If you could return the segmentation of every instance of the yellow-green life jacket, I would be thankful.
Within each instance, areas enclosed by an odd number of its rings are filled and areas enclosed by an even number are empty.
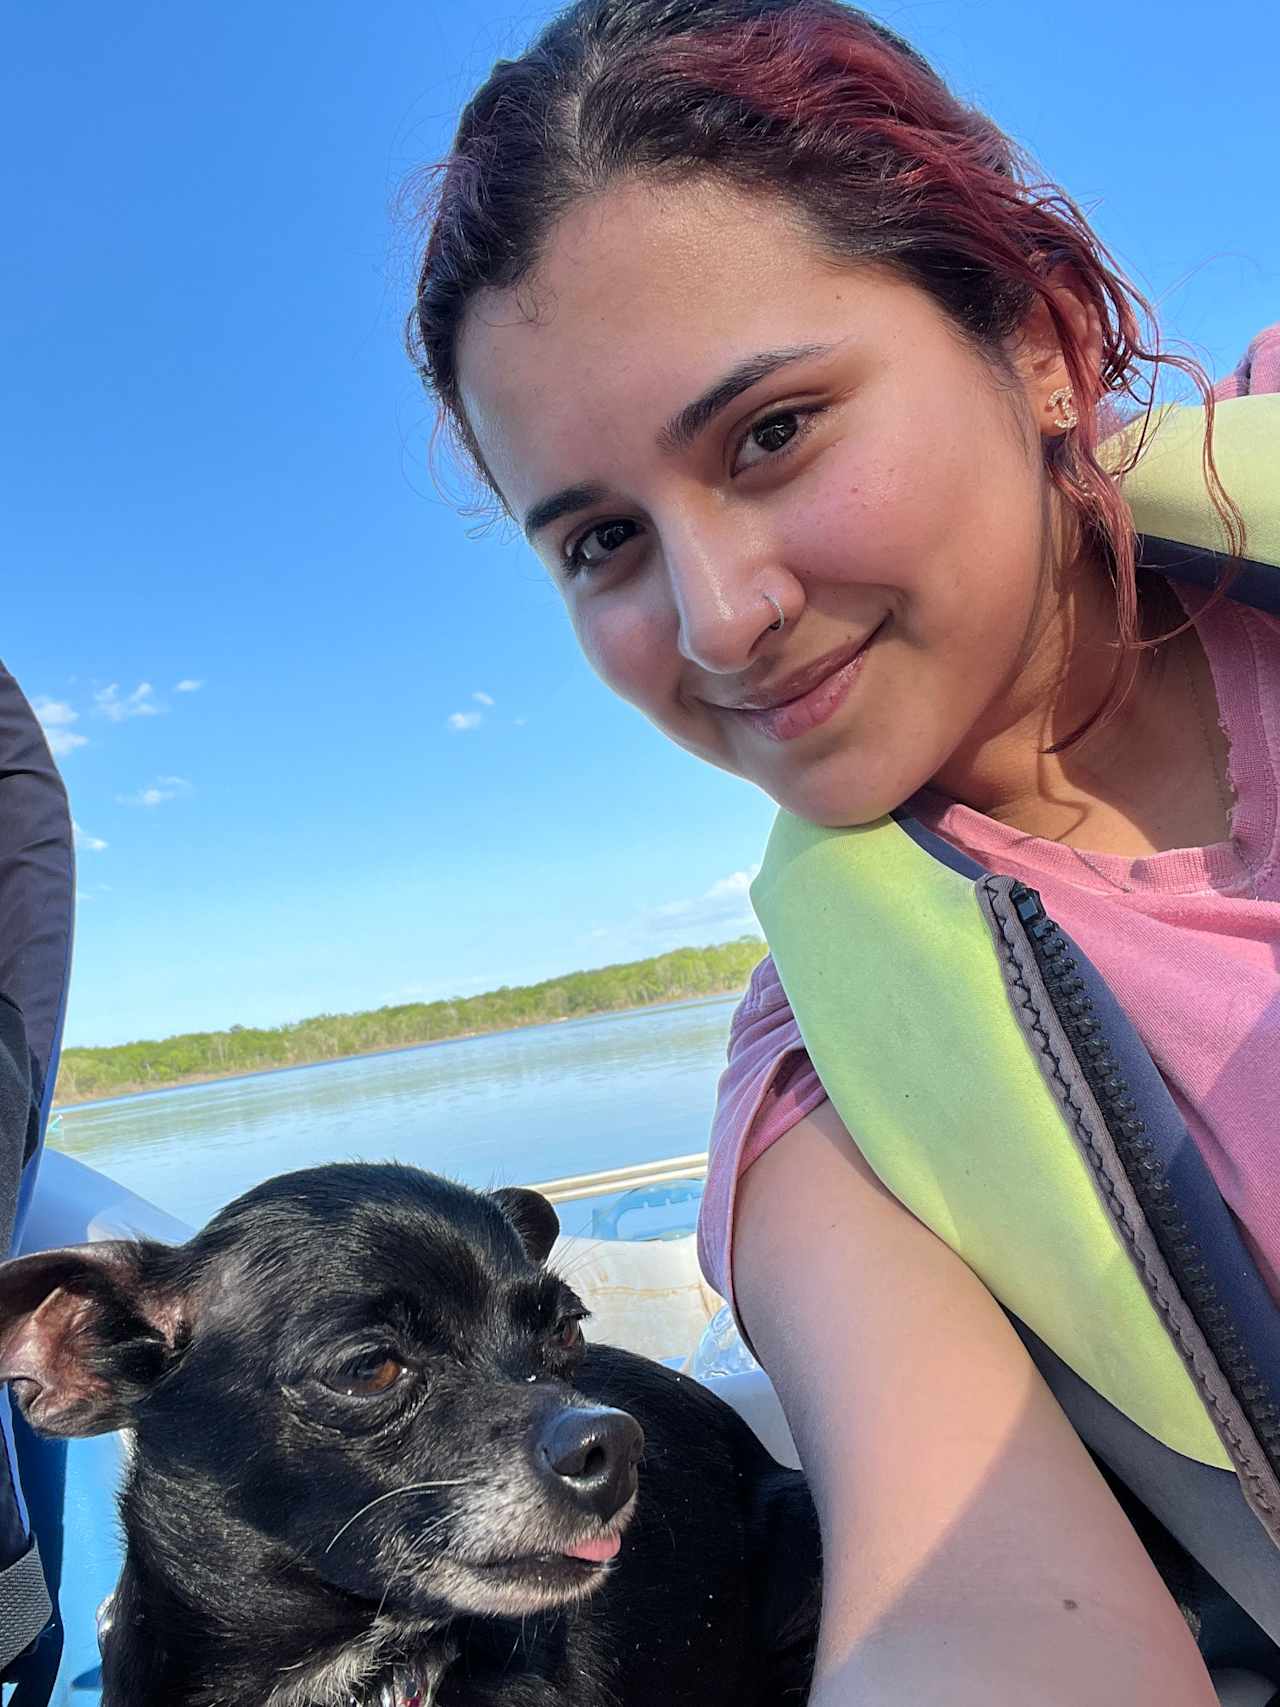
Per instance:
[[[1034,890],[983,869],[905,815],[845,831],[820,828],[780,812],[751,895],[815,1070],[864,1157],[890,1191],[974,1269],[1010,1316],[1086,1443],[1274,1639],[1280,1642],[1280,1313],[1145,1047],[1096,970],[1048,917]],[[1213,586],[1225,565],[1222,528],[1202,476],[1203,411],[1166,410],[1149,450],[1123,484],[1141,537],[1142,568]],[[1280,614],[1280,396],[1255,396],[1217,405],[1215,461],[1248,526],[1247,559],[1229,588],[1233,597]],[[1277,1186],[1280,1190],[1280,1109],[1277,1113]]]

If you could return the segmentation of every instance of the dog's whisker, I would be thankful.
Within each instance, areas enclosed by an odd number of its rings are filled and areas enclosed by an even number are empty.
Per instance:
[[[440,1488],[470,1485],[470,1479],[441,1480],[406,1485],[383,1494],[370,1501],[345,1522],[335,1534],[324,1550],[327,1553],[347,1530],[362,1516],[374,1507],[390,1499],[417,1492],[433,1491]]]
[[[596,1252],[584,1239],[583,1247],[576,1249],[569,1245],[556,1255],[554,1270],[550,1271],[558,1278],[568,1283],[596,1256]]]

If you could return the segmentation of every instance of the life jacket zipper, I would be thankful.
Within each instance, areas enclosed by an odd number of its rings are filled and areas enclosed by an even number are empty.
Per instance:
[[[1046,993],[1099,1108],[1127,1176],[1166,1264],[1274,1471],[1280,1474],[1280,1410],[1242,1341],[1202,1257],[1199,1244],[1172,1189],[1163,1161],[1146,1132],[1146,1125],[1118,1063],[1068,943],[1033,889],[1014,881],[1007,894],[1040,973]]]

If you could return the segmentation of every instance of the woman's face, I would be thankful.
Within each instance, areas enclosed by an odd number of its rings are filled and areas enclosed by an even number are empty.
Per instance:
[[[683,747],[756,783],[790,811],[828,826],[866,823],[893,809],[931,779],[950,787],[1022,716],[1035,642],[1052,529],[1036,428],[1045,408],[1032,383],[1003,379],[963,342],[930,297],[882,268],[837,266],[823,256],[785,206],[705,183],[666,189],[631,184],[578,207],[563,220],[533,281],[516,292],[481,296],[465,323],[458,356],[464,406],[491,475],[560,589],[587,658],[604,681]]]

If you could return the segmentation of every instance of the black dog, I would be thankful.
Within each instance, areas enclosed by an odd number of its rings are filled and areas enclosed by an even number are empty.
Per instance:
[[[104,1641],[104,1707],[800,1707],[807,1694],[817,1622],[819,1566],[815,1515],[800,1476],[778,1467],[735,1413],[691,1380],[617,1349],[583,1345],[581,1301],[543,1264],[559,1227],[547,1200],[521,1189],[482,1194],[402,1165],[340,1165],[286,1174],[242,1196],[182,1248],[125,1241],[34,1255],[0,1267],[0,1367],[33,1427],[57,1435],[132,1428],[136,1443],[122,1505],[127,1553]]]

